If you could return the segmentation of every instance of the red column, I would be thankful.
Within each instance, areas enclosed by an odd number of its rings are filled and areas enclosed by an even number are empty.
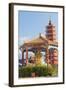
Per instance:
[[[48,65],[49,63],[49,51],[47,46],[46,51],[46,61]]]
[[[48,70],[49,66],[48,68],[49,62],[49,51],[47,46],[46,51],[46,56],[47,68],[47,73],[48,71]]]
[[[22,65],[24,65],[24,52],[22,48]]]
[[[28,48],[26,46],[26,66],[28,63]]]

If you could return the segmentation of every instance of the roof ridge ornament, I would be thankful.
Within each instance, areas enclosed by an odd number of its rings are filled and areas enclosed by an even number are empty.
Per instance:
[[[42,37],[40,32],[39,34],[39,38],[41,38]]]
[[[49,18],[49,25],[51,25],[51,15]]]

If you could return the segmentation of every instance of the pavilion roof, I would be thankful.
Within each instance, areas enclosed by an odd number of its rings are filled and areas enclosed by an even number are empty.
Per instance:
[[[25,46],[26,46],[39,45],[49,45],[58,46],[58,42],[56,41],[54,41],[56,42],[48,40],[46,37],[40,35],[40,36],[31,40],[27,41],[25,41],[23,45],[22,44],[21,48]]]

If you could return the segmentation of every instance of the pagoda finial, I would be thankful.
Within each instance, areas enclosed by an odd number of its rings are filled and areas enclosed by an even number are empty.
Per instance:
[[[49,17],[49,25],[51,25],[51,17]]]
[[[39,33],[39,37],[41,37],[41,33]]]

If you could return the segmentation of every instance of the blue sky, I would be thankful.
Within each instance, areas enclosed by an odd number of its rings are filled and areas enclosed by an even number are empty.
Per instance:
[[[19,38],[17,39],[19,39],[18,44],[19,42],[19,45],[23,44],[24,41],[30,39],[31,39],[39,35],[39,33],[41,33],[45,34],[46,28],[46,27],[48,24],[49,19],[51,16],[52,25],[53,23],[56,27],[56,32],[57,34],[58,26],[58,13],[54,12],[44,12],[30,11],[19,11],[18,14],[18,34]]]

